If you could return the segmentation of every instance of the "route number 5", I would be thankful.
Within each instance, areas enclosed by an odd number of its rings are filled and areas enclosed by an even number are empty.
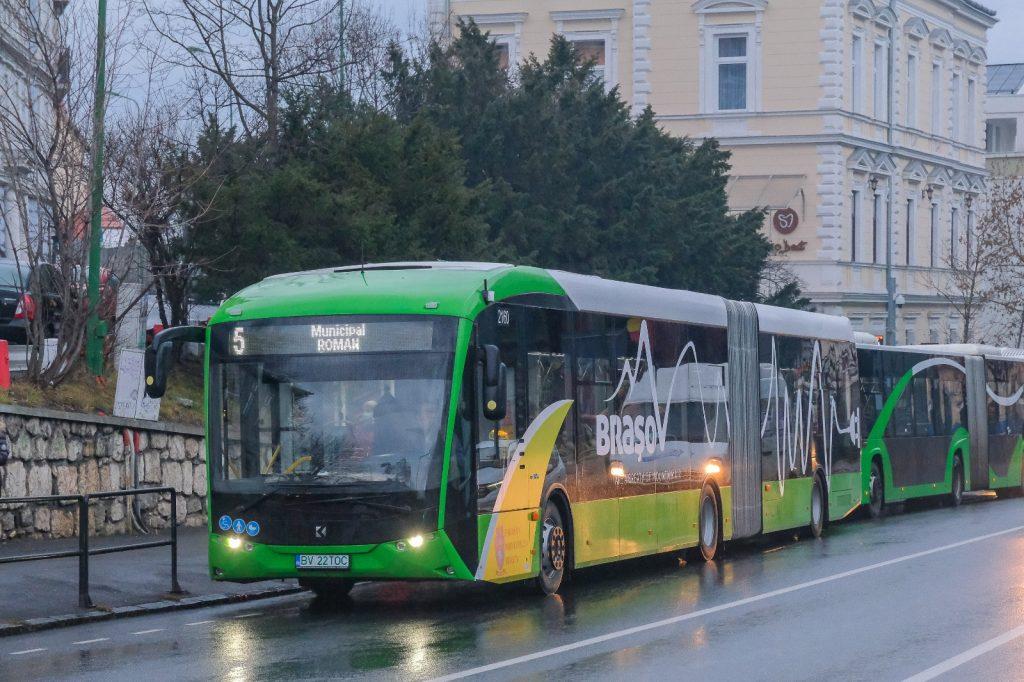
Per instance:
[[[235,355],[242,355],[245,351],[244,329],[241,327],[237,327],[233,329],[232,340],[232,350]]]

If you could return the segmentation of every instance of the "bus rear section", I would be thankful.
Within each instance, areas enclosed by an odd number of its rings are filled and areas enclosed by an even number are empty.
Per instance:
[[[866,439],[862,454],[862,500],[874,517],[881,514],[886,503],[925,497],[944,496],[952,505],[959,505],[964,491],[993,489],[1002,495],[1020,495],[1024,481],[1024,361],[1014,351],[970,344],[906,347],[858,346]]]
[[[954,504],[959,504],[964,491],[970,485],[971,441],[969,429],[967,369],[964,356],[877,346],[860,346],[858,350],[865,441],[862,453],[862,500],[873,516],[881,515],[885,504],[923,497],[946,496]]]

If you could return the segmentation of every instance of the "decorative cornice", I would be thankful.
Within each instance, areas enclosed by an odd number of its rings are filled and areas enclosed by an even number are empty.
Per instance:
[[[929,35],[931,44],[937,48],[944,49],[951,47],[953,44],[953,40],[950,34],[946,29],[941,28],[937,28],[932,30]]]
[[[904,27],[904,32],[910,39],[919,40],[929,37],[930,31],[925,21],[919,17],[912,17],[905,22]]]
[[[856,150],[852,153],[847,161],[847,168],[851,170],[856,170],[864,172],[871,172],[875,170],[876,166],[876,162],[874,156],[866,149],[861,148]]]
[[[849,12],[856,16],[865,20],[872,20],[876,14],[877,9],[871,1],[872,0],[850,0],[848,7]]]
[[[459,15],[458,19],[465,20],[471,20],[479,26],[499,24],[513,24],[524,23],[529,13],[523,12],[515,13],[479,14],[469,15]]]
[[[895,13],[889,8],[884,6],[875,11],[873,19],[875,23],[886,28],[891,28],[898,25],[898,19]]]
[[[951,183],[952,171],[940,166],[936,166],[928,176],[928,184],[940,187],[944,187]]]
[[[762,12],[766,9],[768,4],[767,0],[698,0],[691,5],[693,12],[700,14],[718,14],[754,12]]]
[[[903,179],[916,182],[922,182],[926,180],[928,176],[928,172],[926,167],[921,161],[915,160],[911,160],[906,165],[903,172]]]
[[[620,19],[624,13],[623,9],[619,8],[617,9],[591,10],[565,11],[553,11],[548,14],[553,21],[559,22],[570,21],[616,20]]]

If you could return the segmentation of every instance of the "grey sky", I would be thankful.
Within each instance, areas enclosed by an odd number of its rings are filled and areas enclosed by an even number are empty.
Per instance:
[[[1020,0],[981,0],[983,4],[997,11],[1000,21],[989,33],[989,63],[1013,63],[1024,62],[1024,44],[1021,39],[1024,28],[1024,3]]]

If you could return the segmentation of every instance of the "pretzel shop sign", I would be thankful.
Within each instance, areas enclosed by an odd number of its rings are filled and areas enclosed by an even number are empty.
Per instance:
[[[799,225],[799,218],[797,213],[794,209],[788,208],[784,208],[775,211],[772,216],[772,224],[774,229],[781,234],[787,235],[793,233]]]

